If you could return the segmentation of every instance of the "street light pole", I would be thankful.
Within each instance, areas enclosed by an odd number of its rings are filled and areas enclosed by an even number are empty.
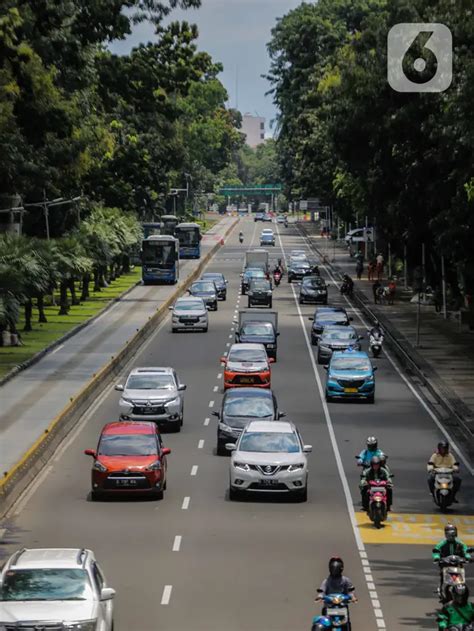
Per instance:
[[[446,291],[446,287],[445,264],[445,260],[443,255],[441,258],[441,262],[442,284],[442,289],[443,311],[443,315],[444,319],[447,319],[447,308]]]

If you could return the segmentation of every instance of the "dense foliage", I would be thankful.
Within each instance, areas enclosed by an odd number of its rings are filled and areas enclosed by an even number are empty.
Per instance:
[[[438,278],[441,253],[449,260],[451,273],[459,278],[461,288],[474,291],[474,260],[471,247],[474,237],[473,155],[474,143],[474,118],[472,106],[474,93],[474,14],[470,0],[338,0],[321,0],[313,4],[305,3],[277,22],[269,48],[272,61],[270,74],[275,102],[280,110],[278,148],[281,172],[288,192],[301,197],[316,196],[333,205],[341,219],[354,222],[357,215],[376,222],[381,244],[391,242],[392,250],[400,256],[407,245],[411,267],[420,263],[421,242],[427,246],[429,274]],[[402,22],[439,22],[448,26],[453,33],[454,50],[453,85],[443,93],[402,94],[394,91],[387,82],[387,35],[391,26]],[[434,70],[427,64],[426,75]]]

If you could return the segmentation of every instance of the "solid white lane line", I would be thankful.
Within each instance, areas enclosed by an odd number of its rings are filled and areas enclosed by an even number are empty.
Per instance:
[[[172,585],[166,585],[164,588],[162,597],[161,601],[161,605],[168,605],[170,601],[172,590]]]
[[[214,400],[211,400],[209,403],[209,408],[215,407],[214,406],[214,402],[215,404]]]
[[[56,353],[64,347],[64,344],[61,344],[52,351],[51,354],[55,354]]]
[[[189,507],[190,502],[190,498],[191,497],[187,496],[185,497],[184,497],[182,505],[182,510],[187,510]]]
[[[182,540],[182,536],[176,535],[174,539],[172,550],[172,551],[176,552],[180,551],[181,544]]]
[[[204,420],[204,426],[208,426],[210,421],[210,418],[206,417]]]
[[[193,465],[191,469],[191,471],[190,475],[192,476],[196,476],[197,474],[198,469],[198,465]]]
[[[213,389],[214,392],[217,392],[219,388],[219,386],[214,386]]]
[[[198,449],[202,449],[204,447],[204,443],[205,443],[204,439],[200,439],[198,443]]]
[[[366,552],[358,526],[349,485],[344,469],[331,417],[327,403],[325,399],[325,394],[306,327],[302,311],[300,307],[294,286],[291,283],[291,288],[309,357],[320,398],[333,451],[339,476],[341,482],[346,503],[346,506],[353,532],[354,537],[359,553]],[[282,243],[280,233],[277,226],[277,232],[280,246],[286,267],[287,267],[287,258]],[[373,578],[371,574],[366,575],[366,584],[373,586]],[[376,616],[376,621],[380,620],[385,625],[380,608],[381,616]],[[368,568],[363,566],[364,573]]]

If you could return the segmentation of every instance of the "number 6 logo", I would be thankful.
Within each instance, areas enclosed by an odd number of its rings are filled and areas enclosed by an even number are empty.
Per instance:
[[[401,23],[392,27],[388,33],[387,46],[387,76],[389,84],[393,89],[399,92],[442,92],[450,87],[452,80],[452,34],[447,26],[437,23]]]

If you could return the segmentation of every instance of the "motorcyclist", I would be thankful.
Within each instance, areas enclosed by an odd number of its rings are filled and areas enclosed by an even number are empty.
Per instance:
[[[369,467],[372,457],[376,456],[380,457],[381,451],[378,447],[378,439],[374,436],[368,436],[366,443],[366,448],[361,451],[358,457],[358,463],[360,466]]]
[[[351,580],[347,577],[343,575],[344,564],[342,559],[338,557],[332,557],[329,561],[329,576],[323,580],[320,587],[317,591],[316,601],[322,600],[324,595],[333,594],[341,594],[350,595],[353,602],[358,602],[354,592],[355,588]],[[323,616],[326,612],[326,608],[323,608]]]
[[[382,328],[378,320],[376,318],[372,327],[369,331],[369,335],[372,336],[376,337],[377,336],[384,337],[384,333]]]
[[[463,542],[457,538],[458,534],[457,527],[454,525],[449,523],[444,527],[445,538],[435,545],[432,555],[433,562],[439,563],[441,559],[453,555],[459,556],[467,561],[471,561],[470,548]],[[442,568],[440,568],[440,591],[442,586],[443,576]]]
[[[461,480],[458,474],[459,468],[459,464],[449,450],[450,448],[448,441],[440,441],[437,446],[437,450],[430,458],[427,466],[427,470],[429,474],[428,481],[428,486],[433,497],[434,497],[435,475],[434,470],[438,468],[447,468],[453,470],[453,502],[458,503],[456,495],[460,488],[461,484]]]
[[[344,274],[343,277],[343,285],[341,288],[341,292],[344,286],[345,286],[346,290],[346,293],[351,294],[352,294],[354,287],[354,283],[352,279],[348,274]]]
[[[470,623],[474,622],[474,605],[468,602],[469,596],[469,590],[465,584],[459,584],[452,587],[452,592],[453,600],[445,605],[438,615],[438,627],[439,631],[451,628],[453,626],[460,629]]]
[[[244,238],[244,235],[242,231],[240,231],[239,234],[239,239],[240,243],[242,243]]]
[[[369,508],[369,490],[371,481],[384,481],[388,484],[386,485],[387,493],[387,510],[391,510],[393,495],[391,478],[386,469],[382,467],[381,459],[377,456],[373,456],[370,462],[370,467],[364,470],[363,474],[360,481],[360,487],[363,509],[368,512]]]

